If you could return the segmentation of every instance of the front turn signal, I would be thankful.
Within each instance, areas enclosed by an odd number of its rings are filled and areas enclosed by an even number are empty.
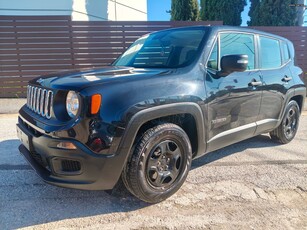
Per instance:
[[[101,104],[101,102],[102,98],[100,94],[94,94],[93,96],[92,94],[91,101],[91,113],[92,115],[97,114],[100,108]]]

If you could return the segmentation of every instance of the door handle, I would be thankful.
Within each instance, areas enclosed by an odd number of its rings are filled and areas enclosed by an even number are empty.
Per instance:
[[[263,85],[262,84],[262,82],[260,81],[255,80],[257,79],[253,79],[248,85],[254,87]]]
[[[285,76],[282,80],[284,82],[288,82],[292,80],[292,77]]]

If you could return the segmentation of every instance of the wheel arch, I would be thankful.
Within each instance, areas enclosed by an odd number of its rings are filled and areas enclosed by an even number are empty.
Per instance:
[[[180,103],[170,104],[158,106],[151,108],[145,109],[133,115],[128,124],[126,128],[122,139],[119,146],[119,154],[126,154],[125,161],[123,167],[126,163],[135,139],[142,128],[146,126],[149,122],[162,120],[177,115],[182,115],[187,114],[193,117],[195,124],[196,131],[197,135],[197,144],[195,156],[197,156],[205,152],[206,148],[205,142],[204,121],[203,115],[201,109],[198,104],[189,102],[185,103]]]
[[[294,100],[298,103],[300,110],[301,113],[304,107],[304,105],[306,94],[306,88],[304,87],[302,87],[300,88],[295,89],[295,91],[294,96],[291,97],[289,101]]]
[[[293,88],[287,93],[284,105],[281,111],[280,115],[278,119],[278,124],[277,122],[275,129],[278,125],[279,126],[286,111],[286,108],[288,104],[291,100],[295,100],[298,104],[300,108],[301,112],[304,106],[305,97],[306,93],[306,88],[304,87],[300,87],[298,88]]]

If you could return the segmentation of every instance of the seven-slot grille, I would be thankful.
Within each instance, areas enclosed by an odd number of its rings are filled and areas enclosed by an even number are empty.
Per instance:
[[[51,117],[51,111],[53,99],[53,92],[50,90],[28,85],[27,88],[27,107],[34,112],[48,119],[52,118]]]

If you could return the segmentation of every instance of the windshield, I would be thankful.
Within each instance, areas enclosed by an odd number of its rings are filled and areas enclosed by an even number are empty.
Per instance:
[[[126,66],[140,68],[176,68],[186,66],[193,62],[199,53],[200,51],[205,31],[205,27],[200,27],[198,28],[190,28],[164,31],[158,32],[142,37],[134,42],[123,55],[118,58],[113,65],[118,66]]]

